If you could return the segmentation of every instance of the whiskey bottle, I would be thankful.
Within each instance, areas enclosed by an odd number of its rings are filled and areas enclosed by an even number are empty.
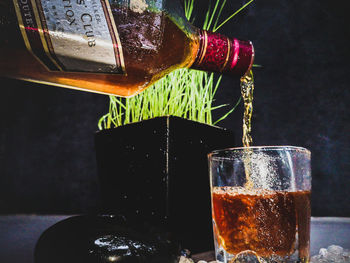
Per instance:
[[[184,17],[180,2],[173,0],[0,0],[0,75],[7,77],[100,93],[128,97],[137,94],[168,73],[178,68],[191,68],[208,71],[219,72],[242,76],[249,70],[253,63],[254,51],[251,41],[244,41],[199,29],[191,25]]]

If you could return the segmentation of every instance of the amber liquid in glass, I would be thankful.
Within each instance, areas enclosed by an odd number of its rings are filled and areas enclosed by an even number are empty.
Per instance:
[[[249,190],[242,187],[213,187],[213,207],[212,211],[215,222],[214,231],[220,245],[229,253],[235,255],[243,251],[249,250],[255,252],[261,257],[267,257],[274,255],[283,257],[292,255],[298,248],[300,262],[307,262],[309,255],[310,213],[310,191],[298,191],[294,192],[263,190]]]

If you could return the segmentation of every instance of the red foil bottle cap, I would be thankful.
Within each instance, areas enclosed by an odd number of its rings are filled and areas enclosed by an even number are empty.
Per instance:
[[[243,76],[251,69],[254,59],[254,49],[251,41],[247,41],[239,40],[235,38],[231,39],[220,34],[202,30],[200,33],[200,44],[196,59],[191,68],[208,71],[224,73],[239,76]]]

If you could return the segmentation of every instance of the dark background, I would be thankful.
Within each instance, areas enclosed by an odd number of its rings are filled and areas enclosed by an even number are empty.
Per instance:
[[[306,1],[286,0],[257,0],[221,29],[220,33],[252,40],[256,51],[255,63],[263,66],[254,70],[256,83],[253,122],[253,137],[255,145],[293,145],[307,147],[312,151],[313,190],[312,203],[312,216],[350,216],[350,199],[349,195],[350,181],[349,101],[350,97],[348,86],[350,72],[349,59],[350,19],[346,12],[345,1],[313,0]],[[107,96],[24,82],[16,80],[0,79],[1,86],[0,105],[0,213],[80,213],[88,211],[97,205],[99,192],[94,147],[94,135],[99,117],[107,112],[108,104]],[[224,77],[218,92],[216,104],[227,103],[235,104],[240,95],[238,79]],[[234,146],[240,146],[242,109],[242,103],[233,114],[218,125],[234,130],[237,134]],[[202,16],[209,2],[196,0],[197,15],[196,24],[201,26]],[[246,1],[228,1],[227,9],[233,11],[243,5]],[[213,114],[217,117],[224,112],[218,111]]]

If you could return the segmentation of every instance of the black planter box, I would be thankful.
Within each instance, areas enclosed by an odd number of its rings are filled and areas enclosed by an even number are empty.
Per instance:
[[[166,224],[167,228],[181,240],[183,246],[194,252],[206,251],[213,248],[210,202],[210,193],[207,154],[213,150],[218,149],[232,147],[234,140],[233,133],[225,129],[170,116],[157,118],[112,129],[97,132],[95,137],[96,153],[103,208],[105,212],[115,212],[131,217],[138,217],[152,220],[156,224]]]

